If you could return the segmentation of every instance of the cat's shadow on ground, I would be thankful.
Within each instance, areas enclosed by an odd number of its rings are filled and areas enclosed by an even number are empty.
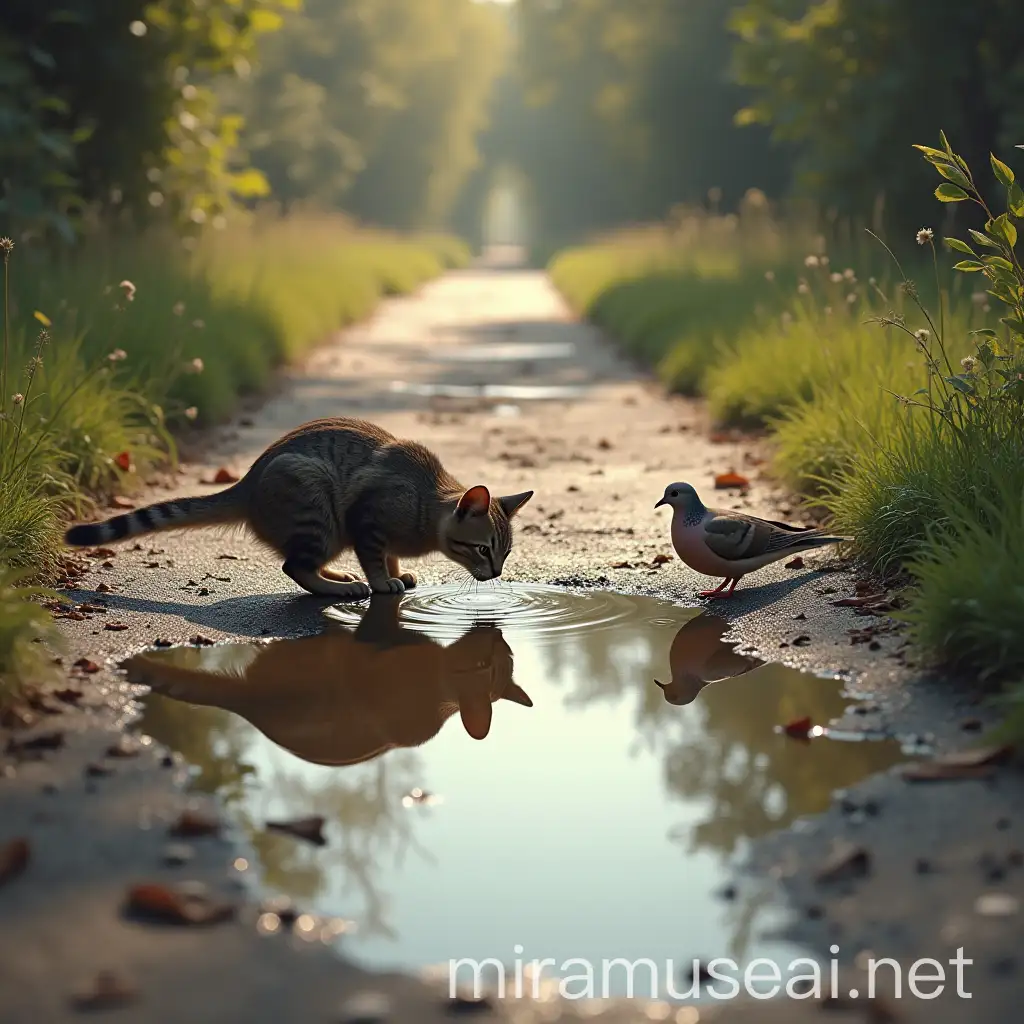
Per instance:
[[[346,602],[294,592],[235,596],[210,603],[196,604],[173,600],[162,601],[113,593],[101,593],[91,590],[76,590],[68,595],[77,602],[105,603],[111,613],[124,612],[176,617],[201,629],[213,630],[243,638],[282,637],[302,636],[322,631],[331,622],[323,613],[331,606],[349,608],[358,615],[367,609],[367,601]],[[684,595],[666,593],[663,600],[704,608],[708,613],[730,620],[759,612],[785,600],[794,591],[833,574],[829,572],[814,571],[790,578],[746,587],[727,600],[701,601],[692,590]],[[157,627],[153,639],[161,635]],[[586,595],[579,595],[579,600],[586,600]]]

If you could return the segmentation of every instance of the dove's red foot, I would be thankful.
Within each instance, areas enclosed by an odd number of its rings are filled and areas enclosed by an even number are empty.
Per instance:
[[[726,579],[714,590],[699,592],[698,596],[711,600],[729,598],[733,596],[739,577],[732,579]],[[723,593],[724,588],[731,583],[727,592]]]

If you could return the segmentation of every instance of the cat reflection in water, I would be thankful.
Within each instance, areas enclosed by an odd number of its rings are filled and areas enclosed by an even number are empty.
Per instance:
[[[671,681],[667,683],[655,680],[669,703],[680,706],[692,703],[706,685],[746,673],[762,664],[759,659],[738,653],[722,637],[730,627],[728,620],[706,614],[700,614],[683,625],[674,638],[669,654]]]
[[[483,740],[491,729],[493,703],[505,699],[532,708],[531,698],[513,681],[513,654],[496,625],[474,625],[458,640],[446,648],[425,635],[400,626],[398,615],[400,596],[375,595],[356,630],[334,625],[318,635],[260,645],[249,643],[143,653],[124,664],[131,681],[148,685],[159,694],[187,703],[220,707],[241,716],[274,742],[304,760],[323,765],[351,765],[371,760],[394,748],[416,748],[433,738],[456,711],[471,738]]]

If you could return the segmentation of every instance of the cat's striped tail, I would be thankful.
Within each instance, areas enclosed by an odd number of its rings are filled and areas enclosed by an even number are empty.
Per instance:
[[[244,505],[237,485],[212,495],[181,498],[153,504],[99,523],[76,525],[67,530],[64,539],[67,545],[77,547],[92,547],[155,532],[201,526],[241,522],[245,516]]]

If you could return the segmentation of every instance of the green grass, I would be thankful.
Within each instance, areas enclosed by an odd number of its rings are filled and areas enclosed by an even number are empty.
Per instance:
[[[29,678],[40,683],[53,675],[52,648],[60,645],[60,639],[51,617],[36,599],[42,597],[56,598],[57,595],[43,590],[24,586],[24,575],[10,570],[0,570],[0,705],[18,695]],[[38,641],[47,640],[47,646]]]
[[[1013,397],[986,381],[1011,380],[1021,362],[1019,344],[997,318],[1007,312],[980,275],[950,275],[942,255],[935,269],[927,235],[923,247],[907,244],[919,284],[910,284],[882,247],[847,249],[823,264],[821,242],[807,243],[807,232],[781,223],[759,236],[730,232],[699,218],[684,239],[668,227],[631,232],[566,251],[552,259],[549,273],[575,310],[608,330],[625,350],[651,367],[672,389],[705,395],[712,418],[722,424],[770,429],[775,447],[771,471],[791,488],[827,508],[838,531],[854,535],[862,561],[880,573],[909,572],[915,583],[905,618],[919,649],[963,671],[1006,679],[1024,672],[1024,429],[1024,393]],[[982,351],[980,330],[990,331],[989,344],[1006,358],[985,371],[961,368],[960,359]]]
[[[9,300],[4,338],[6,394],[0,397],[0,574],[21,566],[44,580],[56,568],[67,515],[83,511],[92,499],[136,487],[154,465],[174,456],[174,432],[226,419],[243,395],[265,388],[278,365],[297,360],[340,328],[369,316],[383,296],[408,293],[449,267],[466,266],[470,253],[461,241],[441,235],[410,237],[357,228],[341,217],[258,220],[207,235],[191,250],[172,235],[93,237],[60,254],[18,245],[7,261]],[[0,612],[34,630],[39,621],[24,617],[22,605],[7,603]],[[14,640],[0,638],[0,654],[13,664]],[[0,600],[16,601],[9,576]]]

